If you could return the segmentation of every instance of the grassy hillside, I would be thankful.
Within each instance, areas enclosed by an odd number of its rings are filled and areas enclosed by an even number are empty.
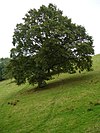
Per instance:
[[[1,82],[0,83],[0,133],[99,133],[100,131],[100,55],[97,55],[93,57],[93,65],[94,71],[89,72],[85,72],[81,74],[67,75],[69,74],[61,74],[60,76],[56,75],[56,78],[48,82],[48,86],[43,90],[37,90],[32,86],[27,84],[19,86],[15,85],[14,81],[9,80]]]

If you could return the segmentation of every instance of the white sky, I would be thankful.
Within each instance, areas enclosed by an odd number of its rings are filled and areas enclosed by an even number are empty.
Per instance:
[[[29,9],[38,8],[42,5],[46,5],[46,6],[50,3],[56,4],[58,8],[63,11],[64,15],[65,15],[72,19],[73,22],[80,25],[83,25],[86,29],[89,35],[93,36],[95,49],[95,54],[96,54],[100,53],[100,42],[99,38],[100,34],[100,0],[0,0],[0,58],[3,57],[9,57],[10,53],[10,49],[13,47],[12,42],[12,36],[17,23],[20,23],[25,15]]]

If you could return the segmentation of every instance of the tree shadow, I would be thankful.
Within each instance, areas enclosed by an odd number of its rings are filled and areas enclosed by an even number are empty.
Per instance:
[[[71,76],[64,79],[60,79],[56,81],[50,82],[52,83],[47,83],[47,85],[45,87],[41,88],[36,87],[29,90],[27,91],[30,93],[34,92],[38,92],[50,89],[54,89],[60,86],[64,85],[68,85],[69,86],[73,84],[74,86],[74,84],[77,85],[78,85],[82,82],[92,82],[93,76],[96,76],[92,73],[88,73],[86,74],[78,74],[71,77]]]

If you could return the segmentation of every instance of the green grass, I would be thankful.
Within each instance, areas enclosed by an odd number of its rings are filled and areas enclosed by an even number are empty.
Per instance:
[[[60,76],[56,75],[56,78],[50,81],[48,81],[48,85],[45,89],[41,90],[36,90],[35,87],[37,86],[32,86],[28,84],[20,85],[22,86],[17,86],[13,81],[9,80],[1,82],[0,83],[0,133],[100,133],[100,55],[97,55],[93,57],[93,65],[94,71],[88,72],[83,72],[82,74],[78,74],[78,73],[73,75],[65,74],[61,74]]]

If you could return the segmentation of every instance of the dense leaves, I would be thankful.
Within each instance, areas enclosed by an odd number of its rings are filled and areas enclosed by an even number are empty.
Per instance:
[[[50,79],[53,74],[64,72],[71,73],[75,73],[77,69],[80,73],[81,71],[86,70],[85,69],[89,71],[91,69],[92,65],[91,55],[94,54],[92,37],[87,34],[85,29],[83,26],[77,25],[71,22],[71,20],[67,16],[63,16],[63,14],[55,5],[49,4],[48,7],[44,6],[45,5],[41,6],[39,10],[33,9],[29,10],[28,12],[23,19],[23,23],[17,24],[14,32],[13,39],[13,45],[15,46],[11,51],[11,59],[12,57],[11,63],[12,73],[18,85],[19,84],[23,83],[27,80],[31,83],[37,83],[40,87],[45,85],[45,80],[46,80]]]
[[[4,80],[8,78],[9,78],[8,69],[7,67],[10,61],[10,59],[8,58],[1,58],[0,61],[0,81]]]

